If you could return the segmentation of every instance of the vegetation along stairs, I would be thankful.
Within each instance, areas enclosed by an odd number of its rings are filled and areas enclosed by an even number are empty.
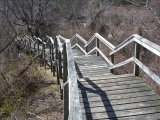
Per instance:
[[[17,38],[17,42],[18,42],[23,46],[28,48],[34,53],[42,53],[44,66],[49,65],[54,76],[57,75],[57,83],[60,84],[60,89],[64,105],[64,120],[90,120],[95,119],[128,120],[156,120],[160,119],[160,97],[153,91],[147,85],[139,76],[139,68],[143,70],[152,80],[158,84],[160,84],[160,78],[139,60],[140,46],[144,47],[156,55],[160,57],[160,47],[154,43],[136,34],[131,36],[116,47],[100,35],[96,33],[87,41],[79,35],[75,34],[71,39],[67,39],[59,35],[54,39],[48,36],[43,40],[39,38],[33,37],[33,38],[28,36],[23,38]],[[125,47],[132,42],[136,43],[135,44],[135,55],[132,57],[124,61],[114,65],[114,54]],[[134,64],[133,74],[114,75],[113,72],[114,69],[125,65],[131,62],[135,63]],[[110,60],[100,49],[99,44],[100,42],[110,49],[110,54],[109,52]],[[89,51],[89,47],[93,41],[96,43],[95,47]],[[70,45],[73,40],[76,43],[72,46]]]

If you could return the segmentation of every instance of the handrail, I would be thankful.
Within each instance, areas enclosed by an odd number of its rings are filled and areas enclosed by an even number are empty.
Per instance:
[[[68,75],[68,81],[69,97],[68,95],[69,99],[69,111],[68,111],[69,113],[68,120],[82,120],[82,114],[80,105],[79,96],[78,88],[77,79],[75,67],[74,60],[72,52],[70,40],[66,40],[66,47],[67,59]]]
[[[75,34],[71,39],[72,42],[75,38],[77,38],[85,44],[87,44],[87,41],[78,34]]]
[[[97,33],[95,33],[89,40],[87,44],[84,46],[86,47],[96,38],[97,38],[103,43],[107,46],[112,50],[116,47],[108,41],[100,35]]]
[[[54,45],[54,40],[52,39],[53,38],[47,35],[46,37],[52,42],[50,43]]]
[[[59,65],[57,70],[58,76],[61,79],[63,79],[63,83],[62,83],[61,87],[64,87],[60,90],[64,90],[62,91],[64,102],[64,120],[82,120],[82,113],[80,105],[78,90],[78,86],[76,72],[75,68],[74,59],[72,51],[71,43],[69,39],[65,39],[64,43],[62,45],[62,42],[60,40],[60,36],[56,36],[57,42],[57,47],[61,47],[56,49],[60,51],[57,52],[59,57],[58,56]],[[63,66],[61,66],[62,60],[63,62]],[[60,48],[63,46],[63,49]],[[62,57],[63,55],[63,59]],[[62,71],[63,69],[63,73]],[[61,75],[62,74],[64,75]]]
[[[56,36],[58,37],[64,41],[67,39],[60,35]]]
[[[139,72],[138,73],[139,69],[140,68],[153,79],[156,83],[160,84],[160,78],[147,67],[137,59],[139,59],[139,53],[140,53],[139,49],[140,45],[147,49],[156,55],[160,57],[160,46],[144,38],[139,35],[135,34],[131,36],[125,40],[117,46],[116,47],[109,42],[104,38],[97,33],[95,33],[89,40],[85,45],[84,47],[87,47],[96,37],[96,45],[93,49],[88,52],[86,50],[87,55],[92,53],[93,51],[97,51],[97,55],[99,55],[100,54],[107,62],[110,66],[109,69],[110,69],[112,73],[114,71],[112,70],[121,66],[123,66],[131,62],[134,62],[134,75],[137,76],[138,76]],[[132,42],[135,42],[135,56],[128,59],[124,61],[117,64],[114,64],[114,54],[125,47]],[[99,40],[104,44],[110,48],[111,52],[109,54],[111,58],[111,60],[109,60],[99,48]],[[75,45],[78,46],[78,43],[74,45],[75,48]],[[72,38],[73,40],[73,37]]]
[[[107,58],[99,48],[96,47],[94,48],[86,54],[88,55],[95,51],[98,51],[101,56],[107,61],[109,65],[113,65],[111,61]]]
[[[47,44],[38,37],[34,36],[35,39],[41,43],[45,45]]]
[[[80,45],[76,43],[76,44],[71,47],[74,48],[77,46],[86,56],[87,53]]]
[[[110,55],[112,55],[116,53],[118,51],[122,49],[126,46],[132,42],[135,42],[139,44],[147,49],[153,53],[159,56],[160,58],[160,47],[156,44],[142,37],[137,34],[135,34],[133,35],[124,41],[116,47],[115,48],[114,50],[110,52]]]
[[[160,84],[160,77],[158,76],[147,67],[141,62],[136,58],[134,57],[132,57],[120,63],[110,66],[109,69],[112,69],[117,68],[123,66],[131,62],[133,62],[137,65],[148,75],[157,83]]]

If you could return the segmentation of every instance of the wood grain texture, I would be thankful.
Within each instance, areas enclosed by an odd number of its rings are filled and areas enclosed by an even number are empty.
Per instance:
[[[81,54],[76,50],[72,50],[75,55],[74,59],[75,61],[75,65],[77,73],[78,81],[79,94],[80,102],[82,110],[82,116],[83,120],[99,120],[103,119],[114,120],[131,120],[137,120],[141,119],[143,120],[147,119],[148,120],[150,119],[155,120],[159,119],[160,111],[160,97],[155,94],[146,84],[142,79],[132,74],[118,75],[114,75],[110,72],[109,67],[100,56],[92,55],[88,55],[88,56]]]

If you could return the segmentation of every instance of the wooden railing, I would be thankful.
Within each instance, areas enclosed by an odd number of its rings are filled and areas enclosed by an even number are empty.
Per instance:
[[[101,55],[106,61],[109,65],[109,68],[113,74],[114,69],[125,65],[131,62],[134,62],[134,67],[133,71],[135,76],[138,76],[139,74],[139,68],[140,68],[148,75],[157,83],[160,84],[160,77],[158,76],[146,66],[140,61],[139,60],[140,50],[140,46],[142,46],[150,51],[156,55],[160,57],[160,46],[136,34],[135,34],[128,38],[116,47],[113,45],[108,41],[100,35],[97,33],[95,33],[88,41],[85,45],[84,47],[86,48],[95,40],[96,40],[96,44],[94,48],[88,52],[83,49],[83,51],[81,46],[80,48],[77,42],[73,47],[74,49],[75,45],[79,47],[82,52],[83,52],[88,55],[96,51],[97,56]],[[135,54],[134,56],[120,63],[116,64],[114,64],[114,54],[128,45],[133,42],[135,43],[135,51],[134,49]],[[109,54],[110,58],[106,57],[106,55],[101,51],[99,47],[99,43],[100,41],[110,49],[110,53]],[[71,38],[76,38],[76,36],[80,36],[80,37],[77,38],[82,38],[78,40],[84,39],[79,35],[75,34],[77,35],[74,37]]]
[[[42,53],[43,55],[44,60],[43,60],[45,68],[46,68],[46,62],[51,68],[51,72],[53,72],[54,77],[55,75],[55,70],[57,74],[57,83],[61,85],[60,86],[62,97],[64,104],[64,120],[82,120],[82,112],[80,106],[77,81],[75,66],[72,52],[72,48],[76,48],[82,51],[85,55],[89,55],[95,51],[98,56],[101,55],[106,61],[109,65],[109,69],[110,69],[112,73],[114,69],[127,64],[131,62],[134,62],[134,75],[138,77],[139,69],[140,68],[152,78],[156,83],[160,84],[160,78],[140,61],[139,58],[140,50],[140,46],[144,47],[155,54],[156,55],[160,57],[160,46],[159,46],[152,42],[138,35],[133,35],[127,39],[117,46],[116,47],[100,35],[96,33],[87,41],[79,35],[77,34],[72,37],[71,40],[65,38],[59,35],[53,40],[52,37],[47,36],[47,38],[50,42],[49,44],[43,40],[39,38],[35,37],[33,38],[28,36],[20,39],[18,38],[21,42],[22,46],[26,47],[35,53]],[[135,42],[135,55],[132,57],[120,63],[116,64],[114,64],[114,54],[125,47],[132,42]],[[101,51],[99,45],[100,41],[107,47],[110,49],[109,58]],[[88,50],[88,46],[95,40],[96,40],[96,44],[94,48],[89,51]],[[72,47],[71,45],[71,41],[74,41],[72,40],[76,40],[76,45],[75,43]],[[80,46],[79,41],[80,41],[84,43],[84,47]]]
[[[55,42],[57,57],[56,55],[57,61],[57,78],[59,85],[60,83],[61,89],[61,93],[63,98],[64,104],[64,119],[67,120],[82,120],[82,114],[80,106],[78,90],[78,87],[76,73],[75,67],[74,60],[72,52],[71,43],[69,39],[65,39],[64,37],[60,36],[56,36]]]
[[[59,35],[58,37],[57,35],[55,40],[52,39],[52,37],[46,36],[47,40],[47,42],[44,42],[44,40],[36,37],[33,38],[29,36],[22,38],[21,39],[17,38],[20,42],[21,40],[21,45],[27,47],[27,49],[34,53],[42,53],[43,59],[43,63],[46,69],[46,63],[51,68],[51,72],[53,72],[53,76],[55,76],[55,70],[57,73],[57,83],[60,84],[60,88],[62,96],[63,102],[64,116],[64,120],[82,120],[82,113],[79,100],[78,86],[77,81],[76,73],[73,55],[72,54],[72,49],[70,40],[66,39],[63,37]]]

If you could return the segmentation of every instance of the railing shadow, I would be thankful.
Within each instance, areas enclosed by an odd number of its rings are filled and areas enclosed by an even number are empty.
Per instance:
[[[83,85],[80,81],[78,81],[79,89],[80,89],[82,94],[82,98],[84,106],[85,113],[87,120],[92,120],[93,118],[93,114],[91,109],[92,109],[90,105],[90,102],[87,95],[87,92],[92,93],[99,95],[103,104],[103,106],[105,109],[106,114],[108,115],[108,119],[117,120],[118,120],[115,112],[113,108],[109,98],[107,94],[107,92],[103,91],[100,87],[91,80],[88,78],[84,78],[83,75],[80,70],[77,64],[75,62],[76,70],[79,72],[77,73],[80,78],[82,78],[92,86],[90,87],[94,87],[92,88],[88,88]]]

